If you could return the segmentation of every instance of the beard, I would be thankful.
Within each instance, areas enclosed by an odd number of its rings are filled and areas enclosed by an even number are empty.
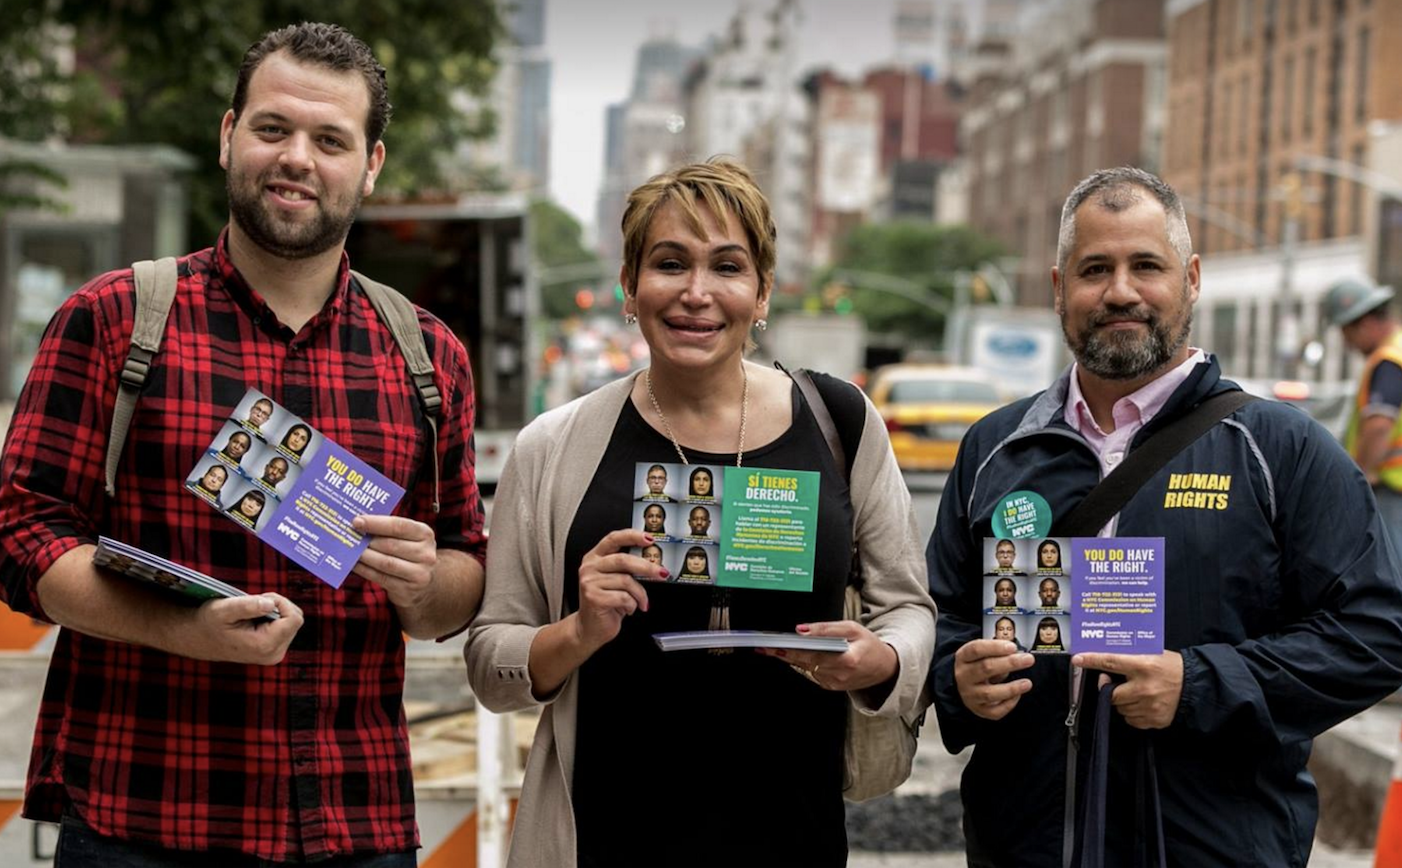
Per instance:
[[[1062,329],[1066,342],[1079,364],[1091,373],[1105,380],[1133,380],[1162,369],[1187,342],[1192,325],[1192,308],[1189,302],[1189,287],[1185,279],[1180,300],[1181,318],[1177,321],[1167,321],[1148,305],[1108,307],[1091,313],[1082,326],[1074,331],[1064,310],[1061,317]],[[1102,330],[1100,326],[1113,319],[1122,320],[1126,318],[1141,321],[1147,326],[1147,332]]]
[[[238,164],[231,159],[226,176],[226,187],[232,219],[252,242],[268,253],[279,258],[295,260],[317,256],[343,243],[363,199],[364,173],[350,201],[329,201],[322,189],[316,189],[315,216],[311,221],[293,222],[280,218],[264,200],[264,191],[268,184],[280,179],[310,187],[307,182],[283,176],[274,169],[261,178],[252,179],[239,169]]]

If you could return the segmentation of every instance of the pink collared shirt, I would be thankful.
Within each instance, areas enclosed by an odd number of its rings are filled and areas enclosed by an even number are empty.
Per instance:
[[[1207,360],[1202,349],[1191,348],[1189,358],[1183,363],[1118,401],[1112,407],[1114,430],[1107,435],[1096,422],[1079,385],[1079,362],[1071,371],[1064,421],[1084,437],[1099,458],[1102,479],[1120,465],[1136,433],[1156,416],[1176,389],[1185,382],[1196,365]],[[1118,518],[1116,514],[1098,535],[1102,537],[1114,536]]]

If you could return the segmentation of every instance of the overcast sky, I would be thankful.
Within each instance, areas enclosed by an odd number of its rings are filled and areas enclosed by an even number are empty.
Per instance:
[[[698,46],[710,35],[720,32],[739,6],[740,0],[548,0],[546,11],[546,51],[552,63],[551,118],[551,192],[556,201],[587,226],[592,226],[597,194],[602,175],[605,107],[628,97],[638,47],[651,36],[670,35],[683,44]],[[895,41],[892,22],[895,0],[802,0],[803,18],[799,33],[799,71],[826,65],[850,76],[893,58]],[[770,8],[773,0],[752,0],[761,11]]]

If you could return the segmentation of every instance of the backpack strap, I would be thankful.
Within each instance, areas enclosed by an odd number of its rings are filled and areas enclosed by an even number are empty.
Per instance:
[[[135,291],[135,315],[129,350],[121,372],[114,406],[105,464],[105,485],[108,496],[115,495],[115,477],[139,395],[145,384],[154,357],[159,349],[169,312],[176,293],[178,278],[177,260],[173,256],[154,261],[148,260],[136,262],[132,265]]]
[[[440,511],[439,481],[440,476],[437,452],[438,434],[438,420],[442,406],[442,396],[434,380],[434,368],[428,353],[415,307],[408,299],[396,290],[352,270],[352,274],[360,284],[378,314],[389,329],[407,363],[411,379],[417,392],[431,431],[430,448],[434,482],[432,507],[435,514]]]

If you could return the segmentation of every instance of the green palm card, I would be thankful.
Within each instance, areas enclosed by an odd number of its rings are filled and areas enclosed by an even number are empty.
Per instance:
[[[820,479],[818,472],[759,468],[725,467],[722,499],[719,586],[797,591],[812,590]]]

